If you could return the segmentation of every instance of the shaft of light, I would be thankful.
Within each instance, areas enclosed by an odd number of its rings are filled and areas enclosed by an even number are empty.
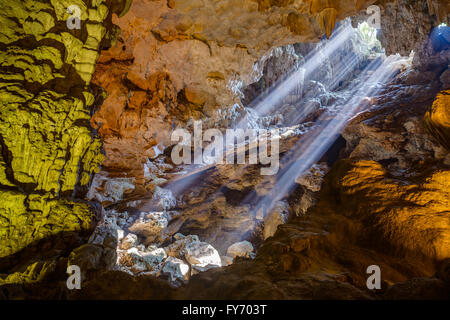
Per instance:
[[[350,25],[344,24],[335,29],[332,36],[324,46],[317,47],[306,56],[302,69],[296,70],[289,76],[281,80],[271,89],[270,93],[262,98],[258,98],[251,104],[256,110],[258,114],[263,114],[269,112],[276,107],[276,104],[283,99],[300,83],[320,66],[323,61],[324,57],[329,57],[347,41],[354,31]],[[339,66],[338,71],[329,86],[331,88],[336,87],[340,81],[350,72],[351,72],[359,61],[358,57],[356,58],[351,54],[344,57],[342,65]],[[175,183],[169,183],[166,187],[171,189],[176,194],[181,194],[187,190],[198,181],[199,176],[193,175]],[[301,112],[295,116],[295,121],[299,122],[307,116],[313,111],[312,105],[305,105]],[[240,124],[245,120],[241,120],[236,127],[240,127]],[[306,99],[303,99],[299,102],[301,103]]]
[[[333,78],[333,80],[329,83],[328,88],[331,91],[338,86],[339,82],[345,78],[351,71],[353,71],[356,66],[360,61],[359,57],[355,59],[352,55],[348,55],[345,59],[343,65],[338,68],[337,73]],[[305,119],[314,110],[314,106],[308,102],[306,97],[303,97],[297,105],[302,106],[302,107],[291,121],[295,124],[299,123]],[[305,95],[308,93],[306,91]]]
[[[295,184],[295,178],[306,171],[316,162],[321,158],[337,138],[338,134],[352,117],[358,112],[360,108],[367,109],[368,103],[364,101],[368,95],[372,95],[379,91],[376,85],[385,82],[397,71],[395,62],[400,60],[398,56],[390,56],[386,60],[369,78],[365,79],[364,72],[357,83],[361,83],[360,87],[355,87],[353,97],[348,100],[340,113],[322,127],[317,129],[314,135],[305,139],[300,139],[292,149],[295,154],[294,159],[296,159],[279,177],[270,194],[264,197],[256,206],[255,213],[263,207],[266,214],[274,207],[275,203],[283,198],[291,191]],[[318,122],[325,120],[329,115],[323,115]]]
[[[326,58],[331,56],[335,51],[341,47],[343,43],[349,40],[351,35],[352,35],[353,29],[350,25],[346,24],[337,28],[332,36],[323,47],[316,48],[311,53],[306,56],[305,61],[301,68],[295,70],[292,74],[278,82],[269,93],[261,98],[257,99],[248,106],[252,108],[261,116],[262,116],[268,113],[300,83],[320,66]]]

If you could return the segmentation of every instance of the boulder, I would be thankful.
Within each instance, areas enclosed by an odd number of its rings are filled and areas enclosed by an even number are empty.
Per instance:
[[[94,232],[89,239],[88,243],[100,245],[108,247],[115,249],[118,243],[123,237],[123,230],[118,228],[116,229],[106,225],[102,224],[103,225],[98,225]]]
[[[184,249],[187,244],[195,243],[196,242],[200,242],[200,241],[197,235],[191,235],[185,236],[180,233],[178,233],[173,236],[176,241],[175,241],[171,244],[168,246],[164,248],[168,256],[171,256],[176,257],[181,259],[184,258]]]
[[[108,177],[108,173],[104,172],[101,172],[95,175],[91,186],[87,195],[88,200],[96,200],[102,203],[114,203],[123,200],[125,194],[132,192],[135,189],[134,178],[116,178]]]
[[[185,96],[187,100],[188,101],[193,104],[196,105],[202,105],[206,102],[207,98],[206,94],[200,90],[197,90],[193,88],[185,88],[184,91]]]
[[[207,270],[213,268],[221,267],[222,265],[220,256],[217,250],[211,245],[207,243],[203,242],[193,242],[186,245],[184,249],[184,254],[187,261],[191,264],[192,268],[196,271],[202,272]]]
[[[129,233],[121,242],[120,247],[121,249],[126,250],[133,248],[131,247],[136,247],[138,244],[138,239],[136,235],[131,233]]]
[[[444,90],[445,89],[449,89],[450,87],[450,69],[448,69],[442,73],[440,77],[440,81],[443,85]]]
[[[431,107],[425,115],[424,119],[425,125],[429,132],[448,150],[450,150],[450,107],[449,109],[450,101],[450,90],[444,90],[439,93],[433,103]]]
[[[252,244],[250,242],[246,241],[240,241],[242,242],[235,243],[229,247],[227,251],[227,255],[232,258],[240,257],[244,257],[248,258],[252,257],[254,249]]]
[[[103,210],[103,221],[99,223],[91,236],[88,242],[92,244],[100,245],[116,250],[119,243],[124,237],[125,233],[122,228],[125,228],[128,220],[130,219],[127,212],[119,213],[114,210]],[[131,245],[134,246],[138,243]],[[126,240],[130,242],[130,239]]]
[[[121,265],[130,268],[132,272],[137,274],[143,272],[149,271],[155,273],[156,273],[161,269],[162,263],[167,256],[165,252],[162,248],[158,248],[150,251],[142,251],[135,247],[126,251],[121,257],[119,261]]]
[[[130,231],[144,238],[146,244],[151,244],[149,243],[164,241],[163,231],[168,225],[168,220],[167,215],[163,212],[142,212],[139,217],[129,228]]]
[[[189,280],[189,265],[182,260],[174,257],[168,257],[162,269],[162,274],[169,276],[169,281],[172,285],[179,286],[180,282],[183,283]]]

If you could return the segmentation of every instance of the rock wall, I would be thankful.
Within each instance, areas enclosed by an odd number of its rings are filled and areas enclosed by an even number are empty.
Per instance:
[[[125,1],[86,1],[76,0],[52,1],[5,0],[0,3],[1,30],[0,35],[0,106],[0,258],[10,256],[44,239],[52,239],[52,242],[42,245],[41,250],[49,252],[53,249],[63,250],[67,246],[77,244],[79,234],[92,229],[95,214],[91,205],[84,200],[83,196],[94,172],[96,172],[104,158],[101,152],[101,142],[90,126],[91,110],[96,99],[89,85],[100,50],[113,37],[111,18],[112,13],[123,13],[127,5]],[[69,30],[66,23],[70,16],[66,10],[69,5],[77,5],[81,11],[81,29]]]
[[[375,1],[283,1],[256,1],[252,0],[218,1],[165,1],[135,0],[127,15],[114,21],[123,30],[115,47],[102,53],[93,82],[107,89],[108,96],[92,120],[93,127],[98,129],[103,140],[106,153],[105,168],[109,171],[126,171],[142,180],[143,166],[147,159],[155,157],[155,148],[162,149],[171,145],[170,134],[177,127],[188,127],[190,118],[204,120],[205,126],[228,127],[244,114],[241,102],[243,87],[257,81],[262,75],[262,66],[257,63],[274,48],[300,42],[319,41],[325,34],[329,36],[336,22],[363,9]]]
[[[444,146],[450,151],[450,111],[449,107],[450,103],[450,90],[446,90],[440,92],[437,96],[430,109],[425,115],[425,125],[431,134]]]
[[[383,3],[381,13],[381,25],[382,33],[379,38],[388,54],[393,54],[398,53],[408,56],[411,50],[416,50],[426,42],[432,28],[442,23],[448,23],[449,18],[448,14],[450,9],[447,1],[435,1],[415,0],[411,1],[403,0],[398,0],[393,2]]]

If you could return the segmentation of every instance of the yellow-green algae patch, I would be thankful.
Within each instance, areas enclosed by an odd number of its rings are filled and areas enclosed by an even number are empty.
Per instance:
[[[37,282],[41,281],[55,270],[56,265],[56,261],[46,261],[44,262],[38,261],[26,267],[26,269],[22,272],[17,272],[7,275],[0,275],[0,286],[6,284],[12,284],[10,283],[19,284]]]
[[[94,216],[89,205],[66,200],[52,200],[51,194],[35,194],[25,195],[22,193],[14,191],[2,191],[0,194],[0,241],[2,245],[0,248],[0,256],[6,256],[15,253],[26,245],[32,244],[51,235],[66,232],[80,232],[84,230],[89,230],[92,226],[92,219]]]
[[[89,125],[90,111],[95,100],[89,87],[102,41],[112,29],[111,12],[122,14],[130,6],[130,1],[96,0],[51,0],[43,1],[21,0],[1,0],[0,5],[0,247],[0,258],[11,256],[33,244],[60,234],[82,232],[91,229],[94,216],[91,205],[84,201],[71,198],[77,195],[76,191],[89,184],[92,174],[98,171],[103,158],[100,141]],[[66,22],[70,15],[66,9],[71,5],[77,5],[81,11],[81,30],[68,30]],[[36,265],[24,273],[1,278],[0,283],[28,281]]]

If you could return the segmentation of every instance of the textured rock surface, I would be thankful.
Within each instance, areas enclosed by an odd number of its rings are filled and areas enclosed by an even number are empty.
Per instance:
[[[182,260],[173,257],[169,257],[166,261],[162,270],[162,274],[167,274],[169,277],[170,282],[176,285],[177,285],[177,282],[181,281],[182,283],[186,282],[189,278],[190,273],[189,272],[190,269],[188,264],[187,264]]]
[[[397,284],[389,288],[386,294],[386,298],[390,300],[448,300],[450,293],[448,286],[442,280],[434,278],[415,278],[405,282]]]
[[[309,190],[315,192],[320,191],[323,181],[323,176],[327,173],[329,169],[326,163],[320,163],[312,166],[310,170],[301,175],[295,179],[295,182],[305,187]]]
[[[449,180],[450,170],[434,168],[433,173],[428,173],[423,167],[416,176],[410,173],[409,178],[398,179],[389,177],[389,172],[381,164],[374,161],[343,162],[334,168],[337,172],[331,173],[332,181],[330,186],[334,187],[338,198],[345,208],[345,215],[366,225],[370,224],[373,234],[367,234],[367,238],[381,237],[398,252],[415,255],[421,255],[432,259],[441,260],[450,257],[450,218],[448,209],[450,208]]]
[[[187,261],[192,265],[193,271],[203,271],[207,270],[211,268],[216,268],[221,266],[221,259],[216,249],[209,244],[204,242],[194,242],[186,245],[184,249],[184,255]]]
[[[0,275],[0,297],[83,298],[280,299],[379,299],[450,298],[448,269],[450,252],[448,113],[448,78],[449,46],[444,34],[425,40],[432,27],[445,20],[448,10],[443,1],[382,1],[384,43],[389,53],[419,48],[413,60],[414,69],[403,72],[380,95],[370,98],[370,110],[356,116],[342,134],[346,144],[320,160],[333,167],[323,180],[327,166],[316,167],[296,179],[298,184],[274,212],[255,212],[253,205],[269,193],[277,177],[261,178],[258,166],[219,166],[200,172],[198,181],[183,194],[175,195],[168,189],[154,186],[165,183],[165,171],[179,169],[166,162],[170,132],[179,126],[190,125],[189,118],[204,119],[208,126],[230,125],[244,113],[242,106],[258,95],[292,68],[300,66],[307,53],[323,45],[301,44],[270,50],[275,46],[320,38],[324,33],[329,35],[336,20],[352,14],[375,1],[155,1],[135,0],[128,17],[113,20],[124,30],[112,50],[103,52],[94,80],[109,93],[88,86],[98,51],[117,34],[110,21],[110,11],[124,12],[131,2],[113,5],[106,1],[81,2],[86,22],[96,22],[78,32],[65,30],[64,2],[48,1],[27,8],[27,1],[1,3],[2,42],[2,100],[0,142],[0,226],[1,254],[7,255],[36,240],[63,231],[90,230],[94,216],[87,202],[81,200],[101,159],[98,140],[88,127],[89,109],[104,102],[91,121],[104,139],[106,152],[105,170],[91,185],[89,197],[104,204],[102,219],[88,243],[68,253],[67,244],[77,244],[66,237],[56,249],[53,241],[42,247],[30,262]],[[298,98],[307,98],[315,112],[305,122],[313,123],[329,106],[338,105],[343,92],[330,92],[328,86],[346,53],[352,53],[360,42],[356,40],[326,60],[316,76],[298,87],[296,95],[284,98],[275,114],[259,124],[288,126]],[[65,285],[67,264],[77,264],[83,267],[83,291],[69,293]],[[375,264],[382,268],[382,289],[376,293],[366,290],[366,267]],[[226,250],[231,244],[250,238],[258,250],[255,260],[238,258],[229,267],[231,256],[251,256],[249,243],[238,243],[239,250]],[[281,154],[292,148],[306,126],[297,126],[282,141]],[[366,59],[338,87],[343,90],[370,60]],[[168,278],[176,290],[154,277]],[[179,231],[199,234],[184,237]],[[19,24],[20,33],[10,32]]]
[[[274,235],[279,225],[283,224],[287,222],[289,217],[289,212],[287,203],[279,201],[270,212],[267,213],[264,217],[264,228],[263,232],[264,240]]]
[[[442,91],[437,95],[435,100],[429,111],[425,114],[425,124],[428,129],[439,142],[450,151],[450,90],[445,90],[447,91]]]
[[[101,171],[95,175],[90,187],[87,197],[88,200],[95,200],[103,205],[107,205],[113,203],[123,200],[127,193],[129,193],[135,190],[134,179],[132,178],[121,178],[109,177],[108,173]]]
[[[347,147],[350,158],[374,160],[382,162],[389,168],[393,169],[399,177],[405,173],[401,170],[411,169],[425,159],[433,159],[446,162],[448,151],[433,139],[424,125],[423,118],[428,110],[433,104],[434,99],[439,91],[439,84],[436,80],[424,85],[396,85],[389,91],[377,98],[377,106],[368,112],[362,114],[349,124],[342,134],[347,142]]]
[[[4,1],[0,4],[1,31],[0,36],[1,55],[0,62],[0,150],[0,258],[12,255],[32,244],[50,237],[57,237],[46,248],[50,250],[57,245],[64,250],[64,243],[70,246],[79,243],[78,235],[92,229],[94,214],[91,206],[80,198],[103,159],[100,149],[100,140],[89,126],[90,110],[96,101],[89,86],[94,70],[99,51],[112,35],[111,14],[124,11],[124,1],[61,1]],[[70,4],[79,5],[83,29],[78,31],[67,29],[66,20],[70,18],[65,8]]]
[[[162,212],[166,209],[167,225],[162,225],[160,229],[167,237],[179,231],[185,234],[196,234],[204,241],[213,245],[223,256],[231,244],[247,239],[258,248],[264,237],[258,230],[263,228],[262,221],[266,220],[266,228],[271,235],[275,232],[278,224],[286,222],[288,216],[288,208],[284,208],[281,219],[274,219],[271,223],[268,214],[264,220],[264,212],[255,213],[253,205],[270,191],[276,179],[274,176],[264,178],[259,174],[260,166],[252,165],[229,166],[225,165],[216,166],[198,172],[199,179],[192,179],[193,183],[189,183],[191,175],[184,176],[182,167],[174,168],[168,164],[165,167],[179,172],[163,172],[164,161],[170,161],[168,152],[155,159],[148,159],[144,165],[144,170],[153,181],[145,186],[145,191],[137,186],[134,193],[126,195],[124,200],[119,203],[115,202],[112,206],[132,212],[136,217],[153,211]],[[312,124],[312,120],[334,103],[343,97],[342,93],[330,91],[328,85],[315,80],[309,80],[306,87],[291,98],[289,104],[273,111],[279,119],[279,125],[285,127],[281,129],[280,151],[283,153],[290,149]],[[312,78],[317,79],[321,73],[329,81],[338,72],[337,63],[348,55],[358,57],[354,70],[348,74],[339,88],[345,88],[364,67],[373,60],[370,49],[365,51],[358,32],[354,31],[348,43],[331,58],[323,58],[324,64]],[[325,43],[318,45],[296,45],[274,50],[266,63],[262,63],[265,75],[263,79],[269,83],[274,83],[282,78],[282,73],[276,72],[286,58],[289,61],[303,61],[305,56],[312,50],[319,50]],[[297,102],[301,97],[317,106],[317,111],[306,120],[309,125],[294,125],[289,117],[291,111],[303,107],[299,102],[296,106],[292,101]],[[302,202],[293,204],[297,207],[289,213],[303,214],[315,203],[315,195],[305,187],[301,186]],[[305,184],[316,191],[321,186],[321,176],[325,173],[320,170],[312,174],[316,178],[305,179]],[[148,223],[135,220],[141,229],[152,226],[148,218]],[[250,88],[254,94],[261,94],[266,87]],[[99,199],[105,198],[101,195],[107,191],[103,186],[98,188]],[[154,181],[164,179],[164,188],[156,186]],[[179,186],[186,186],[185,191],[177,192]],[[116,180],[114,173],[109,179]],[[172,179],[168,184],[166,179]],[[149,238],[149,243],[155,240]],[[131,175],[137,174],[132,170]],[[127,176],[131,172],[126,170]],[[363,50],[358,51],[362,46]],[[166,237],[160,240],[165,241]]]
[[[282,1],[165,1],[135,0],[126,16],[113,21],[123,30],[115,47],[102,53],[94,79],[95,83],[105,88],[108,93],[107,98],[92,119],[92,125],[98,129],[103,139],[106,153],[105,167],[112,171],[126,171],[144,181],[143,166],[149,158],[154,158],[166,147],[171,145],[170,134],[177,127],[186,127],[190,118],[204,120],[206,126],[227,127],[244,114],[241,102],[243,88],[260,79],[262,70],[258,69],[258,64],[264,55],[267,59],[271,49],[294,43],[320,40],[324,34],[330,35],[335,22],[357,12],[375,1]],[[297,61],[291,54],[292,59],[276,72],[279,76]]]
[[[251,243],[247,241],[243,241],[234,244],[229,247],[227,251],[227,255],[230,257],[234,258],[239,257],[244,257],[249,258],[254,254],[253,251],[254,249]]]
[[[120,249],[127,250],[138,245],[138,239],[136,235],[131,233],[130,233],[125,237],[123,238],[120,245]]]
[[[409,55],[410,51],[418,45],[421,46],[426,40],[433,26],[446,21],[446,7],[449,5],[443,1],[414,1],[400,0],[389,3],[386,3],[381,13],[381,28],[383,32],[381,37],[381,42],[389,54],[398,53],[406,56]],[[440,21],[437,24],[436,18]],[[423,10],[424,6],[428,10]],[[403,36],[408,33],[408,37]]]

